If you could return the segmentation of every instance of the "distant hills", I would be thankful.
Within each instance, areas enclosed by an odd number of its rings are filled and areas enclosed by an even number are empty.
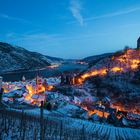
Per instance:
[[[82,60],[90,65],[88,66],[91,66],[95,64],[99,61],[105,58],[113,56],[114,53],[103,53],[105,54],[96,55],[87,57]]]
[[[43,55],[39,53],[35,52],[32,52],[25,49],[21,47],[13,46],[7,43],[1,42],[0,43],[0,73],[11,71],[20,70],[29,70],[33,69],[42,68],[51,65],[53,63],[60,63],[64,61],[63,59],[59,58],[52,57]]]
[[[32,52],[27,50],[23,48],[18,46],[14,46],[8,43],[2,42],[0,42],[0,73],[11,72],[11,71],[26,70],[34,70],[40,68],[45,68],[43,67],[49,66],[53,64],[60,63],[72,63],[76,61],[83,61],[89,64],[89,67],[91,64],[91,66],[102,59],[106,58],[104,57],[112,56],[112,53],[109,53],[98,55],[87,57],[83,59],[79,60],[73,59],[65,59],[54,57],[44,55],[36,52]]]

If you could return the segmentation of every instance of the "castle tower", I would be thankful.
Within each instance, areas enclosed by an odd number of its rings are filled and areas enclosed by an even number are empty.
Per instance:
[[[2,87],[3,77],[0,76],[0,91]]]
[[[137,41],[137,49],[140,49],[140,36]]]

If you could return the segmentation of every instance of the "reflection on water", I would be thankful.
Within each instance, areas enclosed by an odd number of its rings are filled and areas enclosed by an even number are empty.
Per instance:
[[[62,74],[64,72],[77,71],[81,71],[87,68],[87,65],[77,64],[69,63],[71,64],[65,64],[58,66],[60,67],[53,68],[49,68],[43,69],[38,72],[40,76],[44,77],[48,77],[55,76]],[[25,79],[33,79],[37,74],[37,69],[36,71],[32,71],[20,72],[11,73],[0,75],[3,76],[4,81],[18,81],[22,79],[23,75],[27,78]]]

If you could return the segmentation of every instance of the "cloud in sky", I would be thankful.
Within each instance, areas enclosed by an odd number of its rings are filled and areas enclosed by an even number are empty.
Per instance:
[[[140,7],[133,7],[135,8],[130,8],[120,11],[110,13],[98,16],[86,18],[85,21],[89,21],[98,19],[107,18],[118,16],[129,14],[140,10]]]
[[[135,12],[140,11],[140,7],[131,7],[133,8],[129,8],[122,10],[109,13],[97,16],[90,17],[84,18],[84,22],[89,22],[95,20],[101,19],[114,17],[119,16],[130,14]],[[74,21],[70,21],[72,22],[69,22],[69,24],[73,24],[77,22]]]
[[[84,21],[83,17],[81,13],[82,8],[81,4],[79,0],[70,0],[70,10],[73,16],[80,24],[82,27],[84,25]]]
[[[23,23],[30,24],[31,24],[31,22],[22,18],[14,17],[10,16],[6,14],[0,13],[0,18],[7,19],[7,20],[11,20]]]

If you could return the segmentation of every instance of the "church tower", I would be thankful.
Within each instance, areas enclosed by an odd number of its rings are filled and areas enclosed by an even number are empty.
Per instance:
[[[137,49],[140,49],[140,36],[137,41]]]

